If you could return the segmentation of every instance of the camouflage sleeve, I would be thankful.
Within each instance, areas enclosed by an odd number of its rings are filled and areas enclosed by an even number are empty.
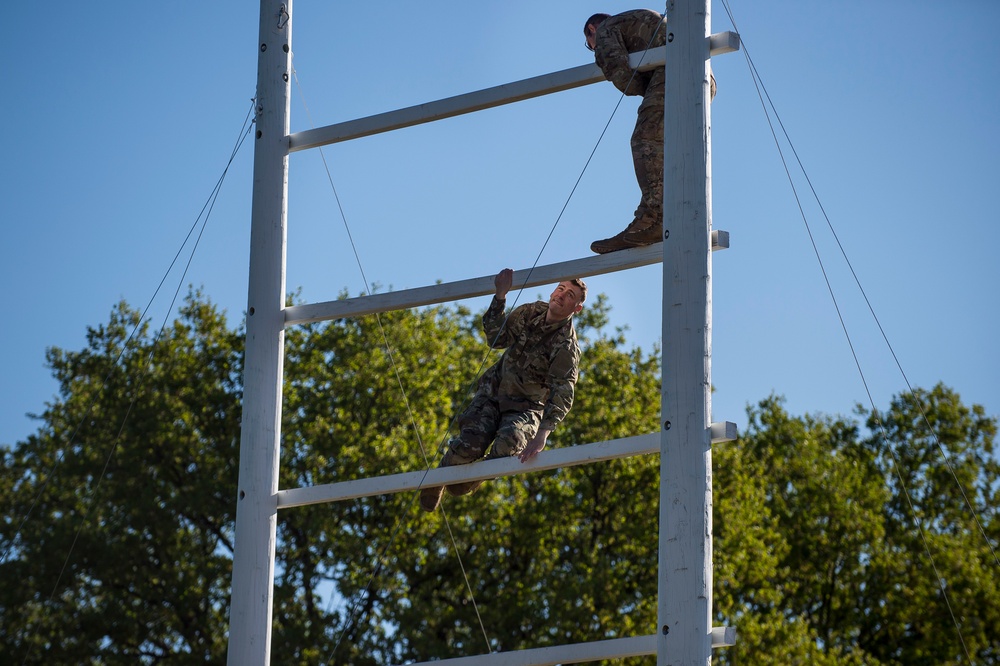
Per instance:
[[[629,53],[619,30],[603,26],[598,29],[597,44],[595,51],[595,60],[608,81],[612,82],[620,91],[627,95],[643,95],[645,91],[645,77],[639,76],[633,76],[633,71],[629,65]]]
[[[509,326],[516,310],[512,312],[510,318],[505,316],[505,306],[506,300],[494,297],[482,319],[483,328],[487,343],[493,348],[498,349],[507,347],[510,343]]]
[[[577,344],[572,344],[561,347],[558,351],[550,367],[549,377],[550,387],[549,398],[543,409],[543,415],[539,427],[551,431],[566,417],[573,405],[580,353]]]

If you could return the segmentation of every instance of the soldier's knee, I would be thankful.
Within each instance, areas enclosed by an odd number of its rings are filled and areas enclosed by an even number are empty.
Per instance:
[[[522,432],[518,431],[506,436],[499,436],[495,441],[488,457],[493,459],[516,456],[527,446],[527,439]]]
[[[453,438],[449,443],[448,449],[444,455],[441,462],[442,467],[472,463],[483,457],[483,446],[477,443],[471,443],[459,438]]]

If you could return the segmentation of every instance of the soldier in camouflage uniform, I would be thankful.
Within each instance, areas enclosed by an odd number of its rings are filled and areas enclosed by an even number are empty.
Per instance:
[[[513,280],[513,270],[504,268],[495,278],[496,293],[483,318],[483,331],[492,348],[506,349],[501,358],[480,377],[477,390],[468,407],[457,419],[461,435],[451,439],[439,466],[443,467],[514,456],[525,462],[543,450],[549,433],[565,418],[572,406],[580,354],[572,317],[582,310],[587,288],[583,280],[575,279],[559,283],[547,303],[539,301],[517,307],[505,317],[505,300]],[[422,509],[434,511],[440,503],[445,487],[424,488],[419,496]],[[463,495],[475,491],[484,482],[474,481],[447,485],[448,494]]]
[[[665,70],[661,67],[645,72],[632,71],[627,58],[632,53],[664,46],[666,37],[666,20],[659,13],[649,10],[632,10],[617,15],[595,14],[588,19],[584,27],[587,47],[595,53],[595,60],[607,79],[626,95],[643,95],[631,141],[636,178],[641,191],[641,200],[628,227],[611,238],[595,241],[590,248],[597,253],[605,253],[632,247],[649,245],[661,240],[662,219]],[[714,99],[716,89],[714,75],[711,79],[711,94]]]

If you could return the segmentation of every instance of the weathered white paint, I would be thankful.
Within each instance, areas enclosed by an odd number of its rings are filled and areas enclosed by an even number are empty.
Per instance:
[[[652,655],[656,653],[656,635],[641,636],[523,650],[515,652],[497,653],[408,664],[408,666],[549,666]],[[735,630],[723,627],[712,628],[711,637],[713,647],[722,647],[735,644]]]
[[[284,323],[286,214],[291,54],[291,0],[261,0],[259,35],[254,167],[244,389],[241,435],[228,663],[233,666],[267,666],[270,654],[276,525]]]
[[[708,0],[670,0],[668,4],[665,113],[664,217],[664,228],[670,233],[663,245],[663,358],[661,410],[661,463],[657,656],[658,666],[708,666],[712,653],[712,544],[711,413],[711,197],[709,51],[710,4]]]
[[[285,311],[285,326],[370,314],[452,301],[495,293],[494,275],[460,281],[354,298],[288,307]],[[588,277],[658,263],[662,260],[662,250],[659,244],[636,248],[543,266],[515,271],[513,285],[518,289],[550,284],[577,277]],[[713,250],[729,248],[729,233],[721,230],[712,232]]]
[[[660,433],[651,433],[632,437],[546,450],[527,463],[522,463],[516,458],[508,458],[450,467],[402,473],[373,478],[365,478],[329,484],[277,491],[277,505],[279,509],[415,490],[420,488],[562,468],[640,455],[660,453]],[[729,422],[711,424],[714,444],[737,439],[736,424]]]
[[[297,132],[289,137],[290,153],[435,121],[604,81],[604,76],[596,65],[590,64],[564,70],[445,99],[323,127]],[[665,60],[665,47],[630,54],[630,65],[640,71],[646,71],[663,65]],[[712,54],[728,53],[739,49],[739,37],[736,33],[726,32],[709,37]]]

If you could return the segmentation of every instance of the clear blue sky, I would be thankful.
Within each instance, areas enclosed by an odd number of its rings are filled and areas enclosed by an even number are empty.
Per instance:
[[[223,170],[255,93],[258,8],[255,2],[22,3],[9,15],[17,24],[0,43],[4,103],[0,108],[4,150],[2,280],[5,307],[0,388],[0,445],[20,441],[38,426],[24,415],[42,410],[57,388],[44,364],[45,347],[83,348],[86,327],[103,324],[119,298],[144,307]],[[994,415],[1000,414],[997,338],[998,156],[1000,152],[1000,44],[989,36],[1000,24],[1000,3],[990,0],[818,3],[732,0],[737,27],[911,384],[927,388],[941,380]],[[397,290],[531,266],[619,98],[612,85],[602,84],[324,149],[368,280]],[[855,402],[868,402],[766,122],[742,52],[713,59],[720,90],[712,108],[714,224],[732,234],[732,248],[714,256],[714,420],[744,421],[743,406],[777,392],[794,412],[849,413]],[[294,6],[292,45],[299,86],[293,87],[292,131],[338,122],[586,64],[581,22],[592,12],[632,9],[632,3],[561,1],[426,2],[336,3],[300,0]],[[317,150],[290,157],[288,285],[310,303],[365,288]],[[589,255],[589,243],[624,228],[638,199],[627,145],[638,99],[624,101],[540,260],[546,264]],[[188,277],[239,322],[247,299],[252,148],[248,142],[230,171]],[[800,177],[796,184],[878,408],[906,388]],[[648,350],[660,337],[661,269],[652,267],[589,280],[593,291],[610,295],[614,325],[629,327],[629,341]],[[721,2],[713,6],[713,32],[733,29]],[[169,301],[161,296],[150,313],[158,326]]]

